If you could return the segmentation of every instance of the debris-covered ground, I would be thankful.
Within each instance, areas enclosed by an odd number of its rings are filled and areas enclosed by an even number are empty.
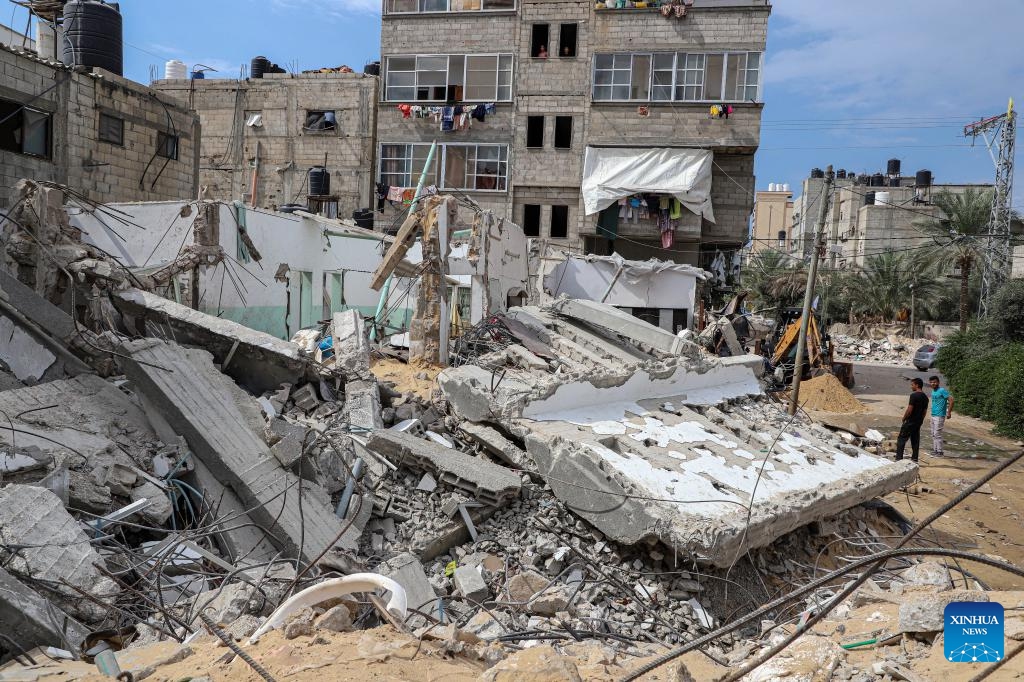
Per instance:
[[[687,341],[605,305],[570,298],[490,316],[453,345],[450,368],[406,363],[402,351],[371,344],[358,311],[340,312],[292,344],[175,303],[101,253],[83,250],[47,187],[27,184],[5,232],[0,321],[19,330],[18,361],[0,348],[0,475],[0,680],[81,679],[128,670],[134,679],[440,679],[526,680],[629,679],[641,671],[661,680],[729,678],[766,659],[746,680],[916,679],[900,669],[933,670],[942,624],[935,605],[963,597],[1019,603],[1020,595],[989,593],[992,573],[1019,575],[1022,570],[913,525],[922,514],[891,502],[918,479],[919,468],[871,453],[883,439],[788,414],[760,388],[760,357],[709,358]],[[797,640],[777,656],[768,657],[775,642]],[[978,470],[963,487],[988,485]],[[957,508],[945,501],[933,506],[940,516]]]

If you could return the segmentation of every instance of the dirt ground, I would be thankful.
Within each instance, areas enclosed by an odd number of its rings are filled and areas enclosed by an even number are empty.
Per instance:
[[[928,422],[922,427],[920,485],[888,495],[885,500],[915,521],[922,519],[954,497],[985,473],[1000,459],[1018,452],[1024,444],[992,434],[992,424],[958,414],[954,409],[953,417],[946,422],[945,458],[930,457],[932,446]],[[1018,565],[1024,564],[1024,496],[1024,464],[1019,463],[1000,475],[930,527],[934,530],[924,532],[924,538],[946,546],[998,556]],[[913,368],[873,363],[855,363],[856,386],[852,392],[870,411],[860,414],[832,415],[824,413],[812,413],[834,423],[849,423],[861,429],[874,428],[889,437],[895,437],[910,392],[909,379],[916,377],[926,380],[937,371],[920,372]],[[1004,573],[982,567],[971,567],[971,571],[994,589],[1024,589],[1024,581]]]
[[[436,377],[443,368],[424,364],[409,364],[393,358],[384,358],[371,361],[371,370],[378,380],[395,383],[394,389],[402,393],[412,392],[424,400],[429,400],[435,384]]]

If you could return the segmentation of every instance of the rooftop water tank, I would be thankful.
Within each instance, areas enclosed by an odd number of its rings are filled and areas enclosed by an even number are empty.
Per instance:
[[[870,186],[881,187],[885,185],[885,176],[880,173],[876,173],[871,176],[870,182]]]
[[[269,71],[270,67],[270,62],[265,56],[257,56],[251,60],[250,67],[250,78],[257,79],[262,79],[265,73]]]
[[[869,191],[864,193],[864,205],[868,206],[869,205],[874,205],[875,201],[876,193],[872,191]]]
[[[381,65],[380,61],[373,61],[375,62],[370,62],[365,65],[363,71],[364,74],[375,76],[380,76],[380,71]]]
[[[117,75],[123,75],[123,55],[122,18],[117,4],[109,4],[95,0],[72,0],[65,4],[63,12],[63,36],[61,61],[70,66],[81,66],[101,68]]]
[[[901,163],[900,159],[894,159],[896,158],[887,160],[887,175],[892,176],[899,176],[901,169]]]
[[[824,178],[824,171],[819,168],[813,168],[810,173],[810,178]]]
[[[791,192],[790,184],[788,183],[783,183],[781,192],[782,191],[787,192]]]
[[[890,192],[875,192],[875,205],[885,205],[890,203]]]
[[[187,69],[186,64],[179,60],[175,59],[172,59],[165,62],[164,79],[185,79],[187,76]]]
[[[310,196],[326,196],[330,194],[330,174],[326,167],[321,166],[317,166],[309,169],[308,178]]]
[[[930,170],[923,169],[916,172],[915,179],[915,186],[924,188],[932,186],[932,174]]]
[[[847,177],[847,171],[844,169],[838,169],[836,172],[836,179],[846,179]]]

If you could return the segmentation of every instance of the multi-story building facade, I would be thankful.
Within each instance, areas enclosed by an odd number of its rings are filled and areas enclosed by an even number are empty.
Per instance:
[[[73,69],[49,57],[21,49],[19,37],[15,46],[0,43],[0,186],[0,209],[9,205],[8,189],[22,178],[61,183],[98,202],[191,199],[197,195],[200,127],[198,117],[184,105],[145,86],[102,69]]]
[[[759,144],[762,97],[763,56],[770,7],[767,0],[703,0],[680,18],[663,16],[654,3],[563,0],[384,0],[381,85],[377,117],[378,155],[377,180],[390,187],[413,187],[434,139],[439,143],[438,158],[426,182],[442,191],[465,194],[480,206],[512,217],[529,235],[588,252],[607,253],[612,249],[631,259],[658,258],[696,264],[712,259],[716,249],[733,250],[745,242],[754,199],[753,156]],[[600,168],[607,150],[616,150],[621,177],[605,177],[604,189],[626,204],[613,231],[598,228],[599,214],[580,188],[593,184],[593,168]],[[672,224],[671,246],[663,249],[658,207],[634,211],[630,203],[684,195],[692,191],[709,199],[700,214],[684,208]],[[671,172],[672,186],[652,187],[644,166],[653,156],[692,169],[699,162],[702,169],[684,181]],[[723,116],[710,115],[712,105],[721,105]]]
[[[771,249],[788,252],[793,224],[794,207],[793,196],[788,184],[771,184],[768,190],[756,192],[750,251],[751,253]]]
[[[350,217],[356,209],[372,207],[373,189],[371,170],[374,166],[377,78],[368,74],[331,71],[304,73],[265,73],[260,77],[241,79],[167,79],[154,81],[153,87],[186,103],[201,116],[203,131],[199,180],[208,199],[245,200],[248,204],[270,209],[296,203],[331,217]],[[330,177],[328,192],[310,184],[310,168],[325,167]]]

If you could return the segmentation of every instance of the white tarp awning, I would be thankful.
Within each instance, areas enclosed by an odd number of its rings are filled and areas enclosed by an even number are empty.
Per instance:
[[[582,187],[586,215],[593,215],[623,198],[642,192],[670,194],[678,199],[684,207],[714,223],[710,196],[712,180],[712,152],[707,150],[679,148],[652,148],[592,147],[588,146],[585,151]]]

